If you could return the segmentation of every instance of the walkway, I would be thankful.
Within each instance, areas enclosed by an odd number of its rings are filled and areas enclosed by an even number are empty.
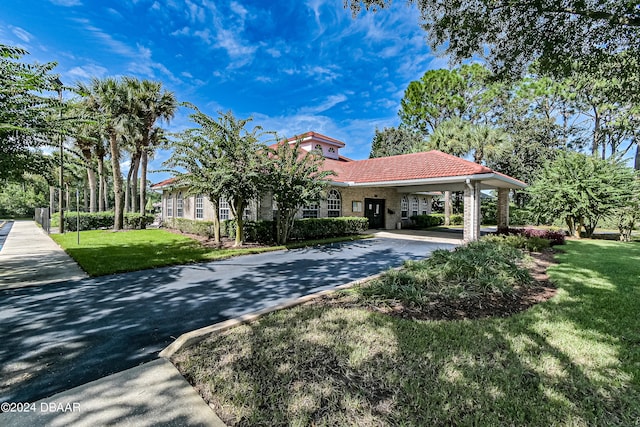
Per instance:
[[[54,283],[43,286],[0,291],[0,368],[0,402],[35,401],[156,359],[158,352],[183,333],[284,302],[291,299],[368,276],[402,264],[403,260],[423,258],[437,248],[452,248],[450,244],[408,240],[381,238],[245,256],[216,262],[163,268],[83,280]]]
[[[0,237],[0,290],[53,283],[63,280],[76,280],[86,278],[86,273],[33,221],[16,221],[7,223],[0,230],[0,234],[8,233],[3,245]]]

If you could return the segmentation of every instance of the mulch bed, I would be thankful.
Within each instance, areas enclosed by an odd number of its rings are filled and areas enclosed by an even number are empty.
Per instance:
[[[470,298],[454,300],[443,298],[433,300],[428,306],[419,308],[407,306],[399,302],[394,302],[388,305],[375,305],[365,302],[359,301],[353,296],[337,294],[330,294],[311,301],[306,304],[339,307],[364,307],[372,311],[383,313],[406,319],[429,320],[449,320],[476,319],[494,317],[507,317],[525,310],[538,303],[546,301],[556,295],[557,290],[550,281],[546,271],[549,266],[555,263],[552,250],[543,252],[530,254],[533,259],[533,264],[529,268],[534,284],[528,287],[517,287],[511,295],[493,295],[486,297]]]

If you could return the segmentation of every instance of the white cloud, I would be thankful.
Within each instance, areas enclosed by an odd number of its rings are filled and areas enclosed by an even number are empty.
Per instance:
[[[78,6],[82,5],[82,2],[79,0],[50,0],[50,2],[56,5],[61,6],[67,7]]]
[[[21,40],[26,43],[28,43],[33,39],[33,35],[28,32],[20,27],[11,26],[9,27],[14,35]]]
[[[299,110],[299,114],[315,114],[323,112],[328,110],[339,104],[344,102],[349,98],[344,94],[338,94],[336,95],[332,95],[326,98],[324,101],[317,105],[304,107]]]
[[[274,58],[278,58],[282,56],[282,54],[278,49],[274,48],[270,48],[266,49],[266,51],[268,54]]]
[[[107,69],[101,66],[94,64],[90,64],[83,66],[78,66],[73,68],[65,74],[75,79],[84,80],[88,80],[94,77],[100,78],[106,75],[108,71]]]

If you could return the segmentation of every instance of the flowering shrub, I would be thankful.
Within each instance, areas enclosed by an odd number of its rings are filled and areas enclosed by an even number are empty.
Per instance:
[[[500,227],[496,233],[500,235],[516,235],[523,236],[528,238],[535,237],[549,240],[551,245],[552,246],[565,244],[565,233],[562,231],[556,231],[544,229],[524,228],[518,228]]]

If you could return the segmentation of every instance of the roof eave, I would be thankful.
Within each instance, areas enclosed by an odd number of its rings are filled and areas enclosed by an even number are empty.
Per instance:
[[[484,173],[482,174],[460,175],[447,177],[425,178],[406,180],[383,181],[365,182],[355,182],[351,181],[343,182],[333,181],[332,184],[336,186],[351,187],[389,187],[408,186],[427,185],[442,184],[463,183],[468,180],[475,181],[485,181],[489,180],[498,181],[506,185],[495,185],[499,188],[525,188],[527,184],[515,179],[502,175],[494,173]]]

